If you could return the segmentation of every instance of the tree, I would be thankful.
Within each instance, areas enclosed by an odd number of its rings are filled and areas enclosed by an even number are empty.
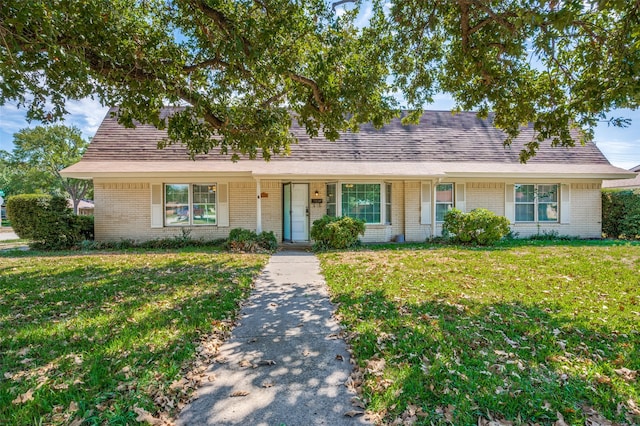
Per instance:
[[[73,202],[73,209],[76,214],[79,202],[92,188],[92,181],[85,180],[65,178],[60,175],[60,170],[79,161],[88,143],[82,137],[81,132],[78,128],[59,125],[39,126],[34,128],[21,130],[14,135],[14,150],[10,153],[0,150],[0,165],[3,166],[0,176],[8,193],[14,195],[22,193],[47,193],[53,195],[67,194]]]
[[[0,10],[0,104],[11,100],[27,107],[29,118],[51,121],[63,116],[65,98],[98,97],[104,104],[119,105],[119,120],[130,127],[137,121],[168,128],[169,137],[161,146],[183,140],[194,154],[217,147],[223,152],[265,156],[286,151],[293,140],[289,132],[292,112],[311,136],[322,132],[330,139],[338,138],[338,132],[368,121],[379,127],[397,113],[395,95],[401,94],[415,112],[406,119],[416,121],[419,112],[439,92],[451,93],[460,109],[477,109],[483,116],[492,111],[494,124],[506,131],[509,143],[524,123],[533,122],[538,135],[521,154],[522,161],[534,154],[542,140],[552,138],[554,144],[572,146],[571,128],[583,127],[585,139],[598,119],[624,126],[624,119],[606,115],[612,108],[637,108],[640,100],[640,54],[639,5],[638,1],[518,0],[479,0],[368,2],[341,0],[332,5],[324,0],[144,0],[3,0]],[[169,118],[159,114],[165,102],[185,107]],[[363,25],[357,15],[363,10],[369,18]]]

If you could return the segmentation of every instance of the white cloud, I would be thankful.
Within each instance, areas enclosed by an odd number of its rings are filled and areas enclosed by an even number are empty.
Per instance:
[[[82,132],[84,139],[93,137],[96,131],[107,112],[109,108],[101,106],[99,102],[90,98],[86,98],[79,100],[71,100],[67,101],[66,106],[68,112],[61,124],[78,127]],[[36,126],[41,123],[34,121],[30,123],[26,120],[26,108],[19,108],[14,104],[7,104],[0,107],[0,149],[10,151],[13,149],[13,134],[24,128],[31,128]]]
[[[640,164],[640,139],[618,140],[608,139],[610,140],[595,140],[596,144],[601,151],[614,166],[620,167],[625,169],[629,169]]]
[[[69,113],[69,115],[65,117],[65,124],[70,125],[74,125],[81,129],[85,137],[92,137],[107,113],[109,107],[104,107],[96,100],[89,98],[85,98],[80,100],[67,102],[66,108]]]

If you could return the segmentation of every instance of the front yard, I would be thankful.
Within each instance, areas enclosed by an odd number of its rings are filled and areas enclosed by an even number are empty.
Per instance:
[[[494,249],[422,246],[329,253],[320,255],[323,269],[359,367],[349,385],[364,392],[365,401],[378,419],[395,424],[509,425],[514,424],[595,425],[640,424],[640,246],[622,243],[577,241],[562,243],[513,244]]]
[[[160,413],[167,417],[181,407],[197,384],[208,379],[205,368],[215,352],[219,340],[211,339],[204,345],[205,337],[213,335],[223,339],[231,327],[233,313],[250,290],[252,280],[266,262],[267,255],[233,255],[200,248],[190,250],[75,253],[0,252],[0,423],[17,425],[38,424],[131,424],[136,419]]]

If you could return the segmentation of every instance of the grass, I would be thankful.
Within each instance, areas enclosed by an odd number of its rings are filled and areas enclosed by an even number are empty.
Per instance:
[[[266,262],[266,255],[235,255],[200,248],[167,251],[92,252],[41,253],[16,251],[0,253],[0,419],[0,423],[17,425],[66,424],[129,424],[145,413],[170,417],[183,405],[191,390],[206,377],[202,356],[213,356],[215,342],[205,337],[228,332],[240,300],[247,296],[253,279]]]
[[[349,338],[358,367],[350,384],[362,392],[368,408],[383,422],[468,425],[487,424],[490,418],[498,424],[607,424],[604,418],[624,424],[638,424],[640,420],[640,333],[640,245],[628,243],[571,241],[556,243],[545,241],[530,243],[515,240],[492,249],[429,245],[383,246],[357,252],[334,252],[320,255],[323,270]]]

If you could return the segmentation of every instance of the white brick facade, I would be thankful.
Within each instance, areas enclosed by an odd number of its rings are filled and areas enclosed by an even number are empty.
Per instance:
[[[273,231],[280,242],[283,238],[283,180],[260,180],[261,197],[258,201],[257,184],[253,179],[228,181],[213,177],[208,181],[229,184],[229,226],[173,226],[151,227],[151,186],[161,182],[115,182],[96,179],[94,183],[95,201],[95,236],[98,241],[117,241],[125,239],[140,241],[180,236],[187,230],[192,238],[214,239],[226,237],[231,229],[239,227],[256,231],[257,221],[257,202],[261,203],[261,222],[263,231]],[[598,239],[601,235],[601,198],[599,181],[570,182],[565,186],[570,189],[570,218],[565,218],[564,223],[512,223],[512,230],[522,237],[553,230],[559,234]],[[433,225],[421,223],[421,181],[393,181],[391,224],[368,225],[363,242],[386,242],[402,234],[406,241],[423,241],[431,236]],[[452,182],[464,185],[465,201],[457,201],[468,211],[477,208],[486,208],[501,216],[505,214],[505,193],[513,182],[481,182],[460,180]],[[326,213],[326,181],[305,181],[309,186],[310,199],[317,198],[324,200],[322,204],[309,203],[309,227]],[[436,235],[441,233],[441,223],[435,225]],[[189,178],[183,178],[182,182],[189,182]]]

